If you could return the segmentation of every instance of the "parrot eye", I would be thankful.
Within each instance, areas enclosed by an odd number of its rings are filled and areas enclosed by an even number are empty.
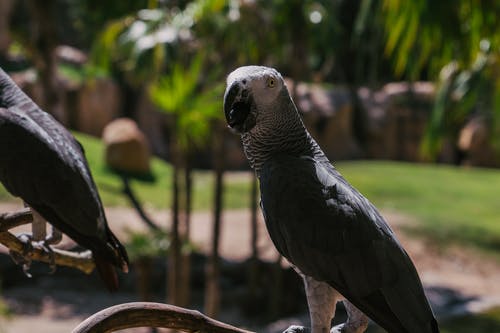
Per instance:
[[[268,87],[271,88],[275,87],[276,83],[276,81],[274,77],[268,77],[267,79],[267,83],[266,81]]]

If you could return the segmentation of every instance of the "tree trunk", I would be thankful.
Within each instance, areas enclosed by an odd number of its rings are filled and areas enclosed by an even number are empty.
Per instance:
[[[190,239],[190,226],[191,218],[192,196],[192,171],[190,157],[190,153],[188,152],[184,160],[184,165],[183,174],[184,178],[183,185],[184,189],[183,194],[183,200],[182,207],[184,212],[183,214],[182,225],[180,229],[181,241],[181,251],[180,255],[181,261],[181,267],[179,291],[179,305],[185,307],[189,305],[190,301],[190,286],[191,260],[191,251],[189,246],[183,246],[184,244],[188,244]]]
[[[251,255],[249,269],[249,286],[248,284],[249,297],[252,298],[256,295],[259,275],[258,268],[258,240],[257,209],[258,211],[257,202],[258,202],[257,191],[258,184],[257,179],[254,174],[252,178],[251,191],[251,206],[250,204],[251,214],[250,228],[251,236]]]
[[[215,185],[213,226],[211,248],[211,252],[207,264],[206,272],[205,309],[205,313],[209,316],[217,316],[220,304],[220,292],[218,283],[220,267],[219,249],[221,226],[222,200],[223,190],[224,154],[224,138],[225,130],[217,124],[214,131],[214,155],[213,157],[215,173]]]
[[[290,27],[292,31],[292,36],[294,36],[294,43],[292,44],[291,55],[291,74],[294,79],[294,84],[291,93],[293,99],[297,99],[297,84],[298,82],[307,80],[308,69],[308,65],[307,61],[308,57],[308,38],[305,27],[307,24],[305,16],[304,3],[300,0],[288,1],[290,15],[295,18],[295,23]]]
[[[54,51],[57,45],[57,32],[55,26],[55,19],[54,17],[57,4],[55,0],[48,0],[44,1],[28,1],[31,18],[31,43],[32,47],[30,50],[32,54],[34,65],[38,72],[43,94],[43,108],[63,124],[66,124],[66,116],[63,109],[62,96],[57,77],[57,67]]]
[[[179,226],[180,224],[180,208],[181,186],[179,180],[181,172],[181,161],[180,150],[177,141],[177,119],[174,119],[171,133],[170,148],[171,160],[173,165],[172,194],[172,216],[171,239],[171,243],[168,256],[167,287],[167,302],[171,304],[177,305],[179,301],[179,295],[180,279],[181,265],[180,252],[181,243]]]
[[[11,13],[14,6],[14,0],[2,0],[0,3],[0,65],[6,58],[7,52],[11,42],[10,29],[9,25],[10,21]]]
[[[34,65],[38,72],[42,90],[43,98],[43,108],[52,115],[60,122],[66,124],[66,118],[62,101],[63,98],[57,77],[57,65],[54,51],[57,45],[57,33],[55,25],[55,12],[57,4],[55,0],[48,0],[46,1],[29,1],[28,3],[30,14],[32,18],[31,33],[31,42],[33,46],[32,53]]]

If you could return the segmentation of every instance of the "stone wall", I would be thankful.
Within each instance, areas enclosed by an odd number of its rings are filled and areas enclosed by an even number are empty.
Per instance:
[[[406,82],[389,83],[377,89],[361,88],[354,92],[345,87],[305,83],[296,84],[290,80],[285,81],[303,118],[306,126],[331,160],[356,159],[360,158],[402,160],[414,162],[421,161],[420,152],[420,144],[431,113],[434,95],[434,84],[427,82],[416,82],[411,84]],[[111,79],[102,78],[88,82],[78,87],[70,86],[64,87],[66,111],[71,114],[69,125],[76,129],[100,137],[104,127],[114,119],[119,117],[123,114],[122,96],[117,84]],[[463,156],[458,161],[468,165],[496,167],[500,166],[500,158],[489,143],[489,128],[485,120],[472,119],[462,128],[457,142],[450,141],[445,145],[439,160],[446,163],[457,163],[457,156]],[[140,98],[136,112],[136,120],[140,129],[145,133],[154,154],[168,159],[169,116],[158,109],[145,94]],[[226,135],[226,154],[229,168],[236,169],[249,168],[241,147],[239,135]],[[36,102],[40,102],[40,90],[33,71],[13,75],[15,80]],[[199,154],[199,160],[194,162],[199,166],[207,166],[206,158],[211,155],[208,150]]]
[[[371,90],[367,88],[358,89],[358,95],[362,108],[363,126],[365,142],[363,146],[365,157],[377,159],[388,159],[410,161],[420,161],[420,145],[432,108],[434,89],[433,84],[428,82],[419,82],[411,84],[404,82],[399,83],[388,83],[378,90]]]

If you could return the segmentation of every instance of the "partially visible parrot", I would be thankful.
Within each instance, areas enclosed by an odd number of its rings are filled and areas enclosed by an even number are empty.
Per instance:
[[[410,258],[383,217],[371,203],[347,182],[333,166],[305,127],[280,73],[274,69],[260,66],[245,66],[234,70],[227,78],[227,86],[224,98],[224,112],[229,127],[241,135],[244,151],[260,182],[261,206],[267,228],[273,242],[278,250],[294,267],[304,280],[310,315],[312,333],[341,332],[364,332],[369,324],[367,316],[390,333],[439,333],[438,325],[425,294],[417,272]],[[330,329],[336,306],[339,300],[344,301],[348,316],[347,321]],[[305,332],[310,330],[299,326],[291,326],[286,332]]]
[[[22,198],[34,211],[35,219],[39,215],[82,246],[91,250],[98,272],[108,288],[114,291],[118,286],[118,278],[114,267],[126,272],[128,268],[128,258],[125,249],[109,228],[100,198],[89,169],[82,147],[72,134],[50,115],[42,110],[27,96],[16,85],[4,71],[0,68],[0,181],[11,194]]]

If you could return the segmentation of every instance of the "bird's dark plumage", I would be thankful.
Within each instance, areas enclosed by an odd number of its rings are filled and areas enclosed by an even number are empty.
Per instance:
[[[324,333],[329,331],[336,302],[344,297],[349,318],[345,323],[334,327],[333,331],[364,332],[367,326],[366,314],[391,333],[437,333],[439,329],[425,295],[415,267],[393,232],[373,205],[349,184],[333,167],[324,153],[306,129],[279,72],[274,69],[262,66],[243,66],[228,75],[226,92],[224,98],[224,112],[229,126],[233,131],[241,134],[244,151],[260,182],[261,204],[267,228],[278,251],[291,262],[304,279],[310,313],[312,333]],[[297,332],[294,327],[285,332]]]
[[[280,253],[301,270],[303,274],[328,283],[347,298],[362,311],[390,332],[437,332],[437,325],[422,289],[418,275],[411,261],[390,228],[372,204],[344,180],[342,176],[328,163],[318,162],[311,158],[304,158],[285,155],[278,155],[265,162],[260,173],[261,205],[269,233]]]
[[[102,204],[85,158],[82,147],[68,131],[50,115],[41,110],[35,103],[20,90],[4,71],[0,69],[0,180],[11,194],[21,197],[27,204],[37,211],[50,223],[84,247],[92,250],[98,270],[109,289],[117,289],[117,275],[111,264],[126,271],[128,266],[126,251],[108,227]]]

